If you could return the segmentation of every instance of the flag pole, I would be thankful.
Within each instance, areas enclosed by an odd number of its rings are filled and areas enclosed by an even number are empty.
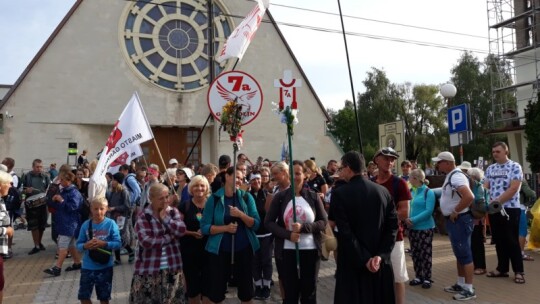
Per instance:
[[[292,132],[293,125],[293,121],[286,123],[287,129],[287,133],[289,148],[288,146],[289,154],[289,172],[291,181],[290,186],[292,193],[292,199],[293,219],[294,224],[297,222],[296,205],[296,201],[295,197],[296,197],[294,181],[294,171],[292,147],[292,138],[293,130]],[[297,268],[298,278],[300,278],[300,266],[299,247],[298,242],[295,242],[295,246],[296,264]],[[292,111],[288,105],[286,111]]]
[[[347,42],[345,29],[344,24],[342,11],[341,7],[340,0],[337,0],[338,4],[340,18],[345,49],[350,83],[353,102],[357,133],[359,145],[359,152],[363,154],[363,147],[359,122],[357,106],[354,87],[353,82],[352,72],[350,62]]]
[[[163,158],[156,140],[154,136],[153,141],[159,156],[162,164],[165,170],[165,174],[167,178],[172,190],[175,196],[177,193],[175,189],[174,188],[174,184],[173,186],[172,181],[169,176],[166,170],[167,168],[165,162]]]

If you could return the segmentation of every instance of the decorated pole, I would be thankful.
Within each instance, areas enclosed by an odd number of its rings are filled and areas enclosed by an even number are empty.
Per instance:
[[[243,131],[241,127],[251,122],[258,116],[262,108],[263,96],[262,90],[258,82],[249,74],[239,71],[230,71],[219,75],[210,86],[208,93],[208,103],[210,111],[216,120],[220,122],[220,126],[219,131],[225,131],[229,134],[229,138],[233,144],[233,157],[234,177],[236,180],[236,169],[237,153],[243,144]],[[235,235],[233,234],[231,239],[232,243],[231,263],[231,267],[234,267],[234,259]],[[236,183],[233,190],[233,207],[235,206],[237,198]],[[232,276],[235,271],[231,271]]]
[[[298,104],[296,98],[296,88],[301,87],[302,83],[301,80],[292,78],[292,72],[289,70],[285,70],[283,79],[274,79],[274,86],[279,88],[280,96],[279,104],[272,103],[277,106],[274,110],[280,117],[282,123],[286,124],[288,142],[290,171],[289,169],[291,183],[292,199],[293,221],[295,223],[297,222],[296,197],[294,181],[293,156],[292,150],[293,152],[292,140],[294,124],[298,123],[297,115],[298,109]],[[299,246],[297,241],[295,245],[296,260],[298,275],[300,278],[300,265]]]

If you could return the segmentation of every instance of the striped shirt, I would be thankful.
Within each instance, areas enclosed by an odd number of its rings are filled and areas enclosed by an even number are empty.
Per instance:
[[[154,216],[150,205],[139,214],[135,227],[139,242],[139,246],[134,274],[137,275],[145,275],[158,273],[161,268],[163,252],[167,260],[168,269],[171,271],[177,271],[182,270],[182,260],[180,250],[180,243],[179,238],[183,236],[186,230],[185,224],[181,219],[179,211],[175,208],[167,207],[167,216],[162,221]]]
[[[11,226],[10,225],[10,218],[5,205],[4,201],[0,196],[0,250],[0,254],[8,254],[8,238],[6,234],[7,230],[7,227]]]

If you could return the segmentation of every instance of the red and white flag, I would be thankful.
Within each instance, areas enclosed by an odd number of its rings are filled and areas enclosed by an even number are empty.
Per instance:
[[[244,54],[255,34],[261,22],[266,10],[269,6],[269,0],[256,0],[257,4],[245,18],[235,29],[228,38],[216,59],[216,61],[220,63],[229,58],[237,58],[241,60]]]
[[[140,147],[141,144],[153,138],[153,134],[143,109],[137,93],[135,92],[115,124],[111,133],[102,152],[95,170],[90,180],[97,184],[103,183],[108,168],[116,160],[125,156],[130,156],[133,150]]]
[[[112,174],[114,174],[118,172],[120,167],[124,164],[130,164],[132,160],[134,160],[139,157],[143,155],[143,152],[141,146],[137,144],[138,145],[132,145],[132,147],[127,149],[114,160],[110,165],[107,171],[108,172]]]

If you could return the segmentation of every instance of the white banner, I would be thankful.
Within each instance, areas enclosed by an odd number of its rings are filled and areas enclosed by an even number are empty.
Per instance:
[[[143,155],[143,152],[141,146],[137,144],[138,145],[132,145],[132,147],[127,149],[116,158],[110,165],[107,171],[111,173],[112,174],[114,174],[118,172],[120,167],[124,164],[130,164],[132,160],[133,160]]]
[[[257,4],[245,18],[235,29],[228,38],[216,59],[216,61],[220,63],[229,58],[237,58],[241,60],[244,54],[255,34],[261,22],[266,10],[269,6],[269,0],[257,0]]]
[[[129,156],[136,146],[140,148],[141,144],[153,138],[153,134],[143,109],[137,93],[135,92],[116,123],[108,139],[99,159],[96,169],[91,178],[96,184],[103,180],[108,167],[117,159],[125,153]]]

